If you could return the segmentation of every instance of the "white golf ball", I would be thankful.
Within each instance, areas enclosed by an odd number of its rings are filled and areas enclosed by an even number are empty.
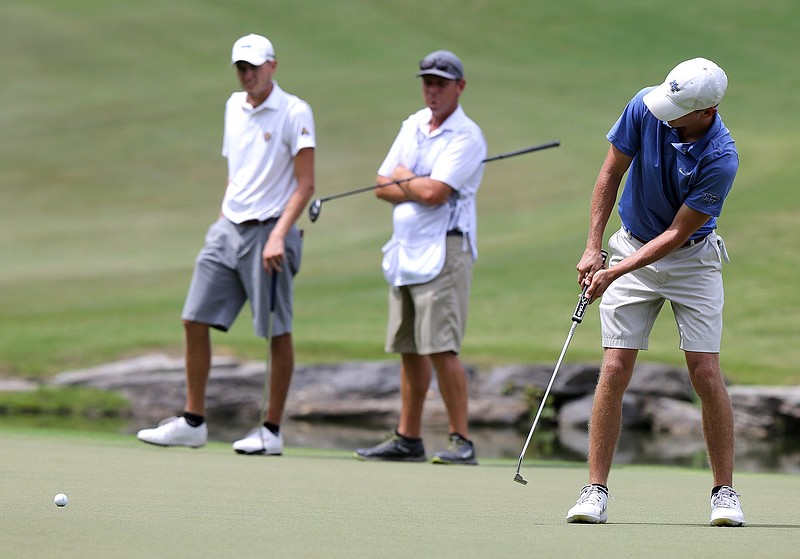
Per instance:
[[[68,499],[66,495],[62,493],[58,493],[54,498],[54,503],[59,507],[63,507],[67,505],[68,501]]]

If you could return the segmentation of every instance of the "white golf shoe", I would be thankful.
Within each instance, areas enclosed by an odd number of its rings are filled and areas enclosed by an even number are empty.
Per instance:
[[[260,426],[253,429],[243,438],[234,442],[232,446],[235,452],[239,454],[246,454],[250,455],[254,454],[263,455],[282,455],[283,449],[283,441],[282,434],[275,435],[270,430],[263,426]]]
[[[186,446],[194,448],[202,447],[206,444],[208,435],[207,426],[205,422],[199,426],[193,427],[187,423],[185,417],[171,417],[161,421],[158,427],[149,429],[145,429],[138,431],[137,438],[142,441],[150,444],[162,446]]]
[[[575,505],[569,511],[566,519],[568,523],[605,523],[607,520],[607,509],[608,494],[607,490],[598,485],[587,485],[582,488],[581,493]]]
[[[713,526],[721,526],[736,527],[745,525],[745,521],[743,511],[739,502],[739,496],[730,486],[722,486],[718,492],[711,499],[711,511],[710,524]]]

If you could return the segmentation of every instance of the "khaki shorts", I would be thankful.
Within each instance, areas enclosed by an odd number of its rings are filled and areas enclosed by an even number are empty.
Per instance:
[[[705,240],[693,246],[677,249],[657,262],[624,275],[613,282],[602,296],[600,307],[603,347],[646,350],[653,325],[665,301],[670,302],[677,325],[680,338],[679,346],[683,351],[716,353],[720,351],[724,295],[721,269],[724,250],[722,239],[712,232]],[[612,236],[609,242],[612,266],[644,245],[622,228]]]
[[[204,247],[197,256],[193,275],[182,313],[182,319],[207,324],[220,331],[227,331],[234,322],[245,302],[249,300],[253,318],[253,327],[256,335],[261,337],[278,336],[292,331],[293,306],[293,277],[299,270],[302,253],[302,240],[300,231],[293,225],[285,239],[286,259],[277,280],[274,315],[270,325],[271,303],[270,299],[272,276],[267,274],[263,267],[261,253],[276,221],[255,225],[237,225],[225,218],[220,218],[207,231]]]
[[[452,236],[447,238],[447,252],[443,271],[433,280],[423,284],[389,288],[389,315],[385,351],[392,353],[409,353],[421,355],[428,355],[452,351],[459,354],[465,331],[473,264],[472,255],[468,245],[461,237]]]

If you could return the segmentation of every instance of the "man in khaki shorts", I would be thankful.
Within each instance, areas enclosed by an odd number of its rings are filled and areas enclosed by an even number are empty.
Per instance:
[[[719,359],[723,304],[722,261],[728,259],[722,239],[715,234],[716,222],[738,171],[738,155],[734,142],[716,110],[728,86],[725,71],[708,59],[696,58],[677,65],[659,86],[643,88],[632,98],[607,136],[611,145],[593,191],[589,233],[585,251],[577,266],[579,284],[587,286],[586,295],[592,300],[601,296],[600,310],[604,356],[593,403],[589,429],[589,481],[567,515],[567,522],[602,523],[607,521],[608,478],[620,431],[623,395],[631,379],[639,350],[646,350],[652,326],[665,301],[671,302],[690,379],[702,405],[703,430],[713,477],[710,524],[717,526],[742,526],[745,522],[738,495],[733,489],[734,444],[732,407],[722,376]],[[601,250],[603,234],[618,194],[619,185],[626,172],[628,177],[617,208],[623,225],[609,240],[611,257],[608,269],[603,269]],[[648,513],[656,523],[661,512],[655,498]]]
[[[377,196],[393,205],[393,236],[384,247],[383,272],[390,286],[386,352],[401,353],[401,411],[399,423],[392,437],[377,446],[357,449],[354,456],[362,460],[427,461],[421,433],[423,407],[434,369],[449,418],[450,443],[448,448],[435,454],[432,462],[442,464],[477,464],[475,450],[468,433],[468,398],[466,373],[458,356],[465,329],[473,262],[477,256],[475,198],[483,173],[482,161],[486,156],[486,143],[480,128],[466,115],[458,101],[466,83],[462,64],[456,55],[448,51],[434,51],[420,62],[419,70],[426,107],[406,119],[378,172],[377,183],[399,182],[376,190]]]

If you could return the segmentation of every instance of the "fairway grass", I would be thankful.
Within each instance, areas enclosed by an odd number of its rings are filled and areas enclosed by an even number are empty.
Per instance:
[[[466,67],[465,111],[484,129],[490,156],[558,138],[562,147],[488,164],[478,196],[478,248],[463,359],[482,367],[521,362],[555,362],[578,296],[575,267],[585,246],[591,191],[608,146],[604,136],[637,89],[660,82],[676,62],[697,56],[711,57],[727,71],[731,85],[719,111],[737,143],[742,165],[719,223],[732,260],[725,268],[725,325],[721,362],[727,377],[739,384],[790,384],[798,382],[800,314],[793,287],[800,260],[797,244],[800,168],[797,164],[800,57],[793,56],[800,31],[800,2],[789,0],[558,1],[297,0],[293,1],[140,0],[136,2],[36,0],[0,3],[4,57],[0,58],[4,87],[0,89],[0,263],[0,375],[43,377],[149,351],[181,352],[180,311],[204,233],[219,210],[227,170],[220,154],[224,102],[238,85],[228,57],[233,40],[249,32],[265,33],[274,41],[279,62],[276,78],[280,86],[308,101],[314,111],[318,144],[315,179],[320,198],[370,184],[404,117],[423,106],[415,65],[427,52],[445,47],[459,54]],[[298,220],[305,232],[303,268],[297,279],[294,328],[298,363],[383,359],[387,288],[380,271],[380,248],[390,237],[390,208],[369,193],[326,203],[319,221]],[[665,308],[642,360],[683,364],[674,322]],[[214,339],[216,349],[248,358],[263,357],[264,341],[254,338],[247,309],[229,334]],[[565,357],[568,362],[600,361],[599,319],[593,305]],[[615,215],[605,237],[619,224]]]
[[[485,460],[479,467],[451,467],[426,464],[361,463],[342,452],[289,448],[283,457],[247,457],[235,455],[227,445],[213,443],[199,450],[145,446],[130,436],[32,430],[0,430],[0,507],[3,511],[0,532],[3,557],[201,558],[206,557],[589,557],[795,557],[800,525],[794,501],[800,489],[799,476],[774,474],[738,474],[735,487],[741,493],[748,526],[738,529],[708,527],[709,471],[654,467],[618,466],[612,473],[608,525],[566,525],[564,517],[586,479],[585,467],[526,461],[522,471],[529,483],[526,487],[512,482],[516,460]],[[59,491],[68,494],[69,505],[61,510],[51,500]]]

